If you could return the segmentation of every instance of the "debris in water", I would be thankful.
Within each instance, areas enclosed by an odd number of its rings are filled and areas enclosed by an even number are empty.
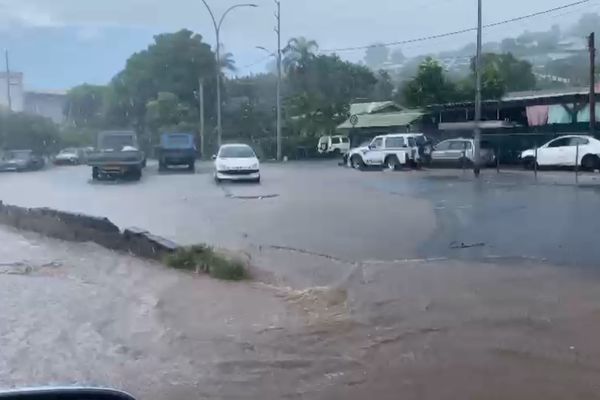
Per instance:
[[[472,243],[456,242],[456,241],[450,243],[450,249],[464,249],[478,247],[484,247],[486,244],[484,242]]]

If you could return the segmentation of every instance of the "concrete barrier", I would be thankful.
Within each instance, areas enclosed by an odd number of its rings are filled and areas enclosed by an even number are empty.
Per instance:
[[[152,234],[140,228],[129,228],[121,232],[119,228],[108,219],[104,218],[77,213],[73,213],[46,208],[27,208],[11,205],[7,205],[0,201],[0,223],[20,229],[39,233],[46,236],[69,241],[80,242],[93,242],[110,249],[128,252],[141,257],[160,260],[167,254],[176,251],[179,246],[173,242],[161,237]]]

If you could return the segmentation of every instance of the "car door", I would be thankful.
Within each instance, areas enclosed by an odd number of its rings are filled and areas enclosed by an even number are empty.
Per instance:
[[[446,140],[448,141],[443,141],[436,145],[431,153],[431,158],[432,162],[437,163],[441,163],[446,161],[447,160],[447,156],[446,152],[449,151],[451,141]]]
[[[453,162],[458,162],[464,158],[468,149],[468,142],[463,140],[455,140],[450,143],[449,149],[446,153],[448,161]]]
[[[570,144],[571,137],[564,137],[553,140],[542,147],[538,149],[538,154],[537,161],[539,165],[549,166],[556,165],[566,165],[564,164],[567,160],[568,154],[568,148]],[[573,156],[574,159],[574,153]]]
[[[369,149],[363,158],[365,164],[372,165],[378,165],[383,164],[384,156],[384,137],[376,137],[369,146]]]
[[[570,152],[572,157],[566,160],[566,165],[571,166],[575,166],[576,162],[575,158],[577,157],[577,164],[580,165],[583,158],[586,154],[594,154],[592,147],[588,138],[582,137],[572,137],[570,141],[570,146],[572,149]],[[579,149],[576,148],[579,147]]]

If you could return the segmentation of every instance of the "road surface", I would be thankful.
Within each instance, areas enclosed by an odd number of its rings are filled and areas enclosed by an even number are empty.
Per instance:
[[[585,176],[583,187],[575,187],[567,174],[543,178],[534,186],[528,174],[488,174],[478,183],[453,171],[375,172],[360,173],[325,163],[264,166],[263,185],[214,185],[205,165],[195,174],[159,174],[151,169],[140,183],[91,184],[86,167],[58,168],[29,174],[0,174],[0,192],[4,202],[30,206],[47,206],[107,216],[121,226],[137,225],[184,243],[204,242],[245,251],[264,272],[255,283],[227,284],[178,272],[91,245],[71,244],[5,229],[0,230],[0,287],[4,309],[0,316],[0,379],[5,386],[68,383],[109,385],[130,391],[144,399],[231,398],[380,398],[384,399],[457,398],[513,399],[526,398],[598,398],[600,366],[600,280],[594,264],[599,252],[593,244],[594,219],[590,215],[600,202],[594,176]]]

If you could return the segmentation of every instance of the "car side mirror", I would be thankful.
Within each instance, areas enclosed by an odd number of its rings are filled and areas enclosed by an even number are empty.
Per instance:
[[[211,158],[212,160],[216,160],[217,156],[216,155],[212,155]]]
[[[375,146],[370,144],[368,147],[371,151],[372,150],[376,148]]]

